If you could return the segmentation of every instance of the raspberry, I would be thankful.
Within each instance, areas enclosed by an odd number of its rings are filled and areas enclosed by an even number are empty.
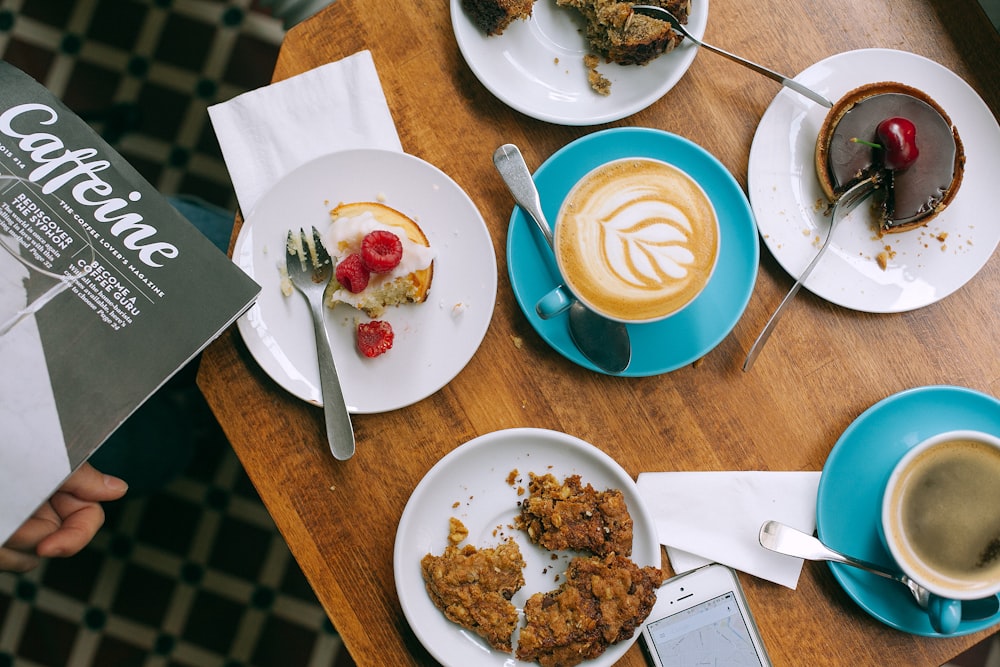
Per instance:
[[[357,328],[357,348],[365,357],[374,358],[388,351],[393,346],[394,334],[390,322],[375,320],[365,323],[360,323]]]
[[[361,256],[357,253],[353,253],[340,261],[337,265],[335,272],[335,278],[342,287],[353,293],[359,293],[367,287],[370,276],[369,270],[364,265]]]
[[[402,243],[396,234],[385,230],[376,230],[367,234],[362,240],[361,249],[362,260],[366,268],[375,273],[382,273],[390,271],[400,263],[403,250]]]

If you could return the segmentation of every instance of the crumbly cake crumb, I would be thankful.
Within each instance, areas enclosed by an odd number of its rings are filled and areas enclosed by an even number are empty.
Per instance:
[[[880,251],[876,256],[876,262],[881,270],[884,271],[888,268],[889,254],[885,251]]]
[[[512,636],[518,622],[518,612],[509,599],[525,584],[523,573],[525,563],[517,543],[510,539],[493,548],[477,549],[474,545],[454,546],[453,536],[469,533],[458,519],[452,519],[448,545],[440,557],[427,553],[421,560],[421,569],[426,589],[433,603],[452,621],[478,634],[496,649],[508,652],[512,651]]]
[[[610,95],[611,89],[611,82],[602,74],[597,70],[600,60],[595,54],[588,54],[584,56],[584,63],[588,73],[588,82],[593,90],[599,94],[605,96]]]
[[[525,605],[526,624],[520,632],[516,657],[521,660],[538,662],[544,667],[568,667],[599,656],[611,645],[630,637],[650,613],[663,577],[662,571],[654,567],[639,567],[627,557],[612,554],[605,557],[573,558],[567,568],[564,581],[557,590],[532,595]]]
[[[449,534],[448,539],[450,544],[458,545],[468,537],[469,531],[459,519],[452,517],[449,520]]]
[[[550,473],[540,476],[530,472],[529,497],[521,502],[521,513],[516,518],[516,525],[525,531],[531,541],[549,550],[585,550],[601,556],[614,553],[624,556],[632,554],[633,523],[621,490],[613,489],[598,492],[589,484],[582,486],[580,475],[569,476],[561,483]]]

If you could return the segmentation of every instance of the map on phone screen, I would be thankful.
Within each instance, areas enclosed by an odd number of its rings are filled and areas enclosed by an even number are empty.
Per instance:
[[[717,667],[760,667],[762,663],[755,650],[745,621],[739,609],[733,593],[726,593],[691,608],[666,617],[649,625],[649,630],[657,656],[664,667],[697,667],[705,665],[713,665]]]

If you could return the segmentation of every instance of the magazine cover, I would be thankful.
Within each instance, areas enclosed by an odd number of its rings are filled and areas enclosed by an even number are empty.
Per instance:
[[[260,288],[196,229],[98,135],[35,80],[8,63],[0,62],[0,545],[141,404],[249,307]]]

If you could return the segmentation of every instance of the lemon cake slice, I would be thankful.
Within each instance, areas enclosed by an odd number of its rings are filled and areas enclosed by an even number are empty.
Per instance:
[[[381,316],[387,307],[410,303],[421,303],[427,299],[433,276],[434,253],[424,232],[416,222],[401,212],[378,202],[354,202],[340,204],[330,211],[332,223],[323,240],[336,265],[336,276],[325,293],[325,304],[332,308],[338,303],[346,303],[360,310],[373,319]],[[393,250],[390,238],[387,233],[399,239]],[[399,261],[389,259],[395,251]]]

